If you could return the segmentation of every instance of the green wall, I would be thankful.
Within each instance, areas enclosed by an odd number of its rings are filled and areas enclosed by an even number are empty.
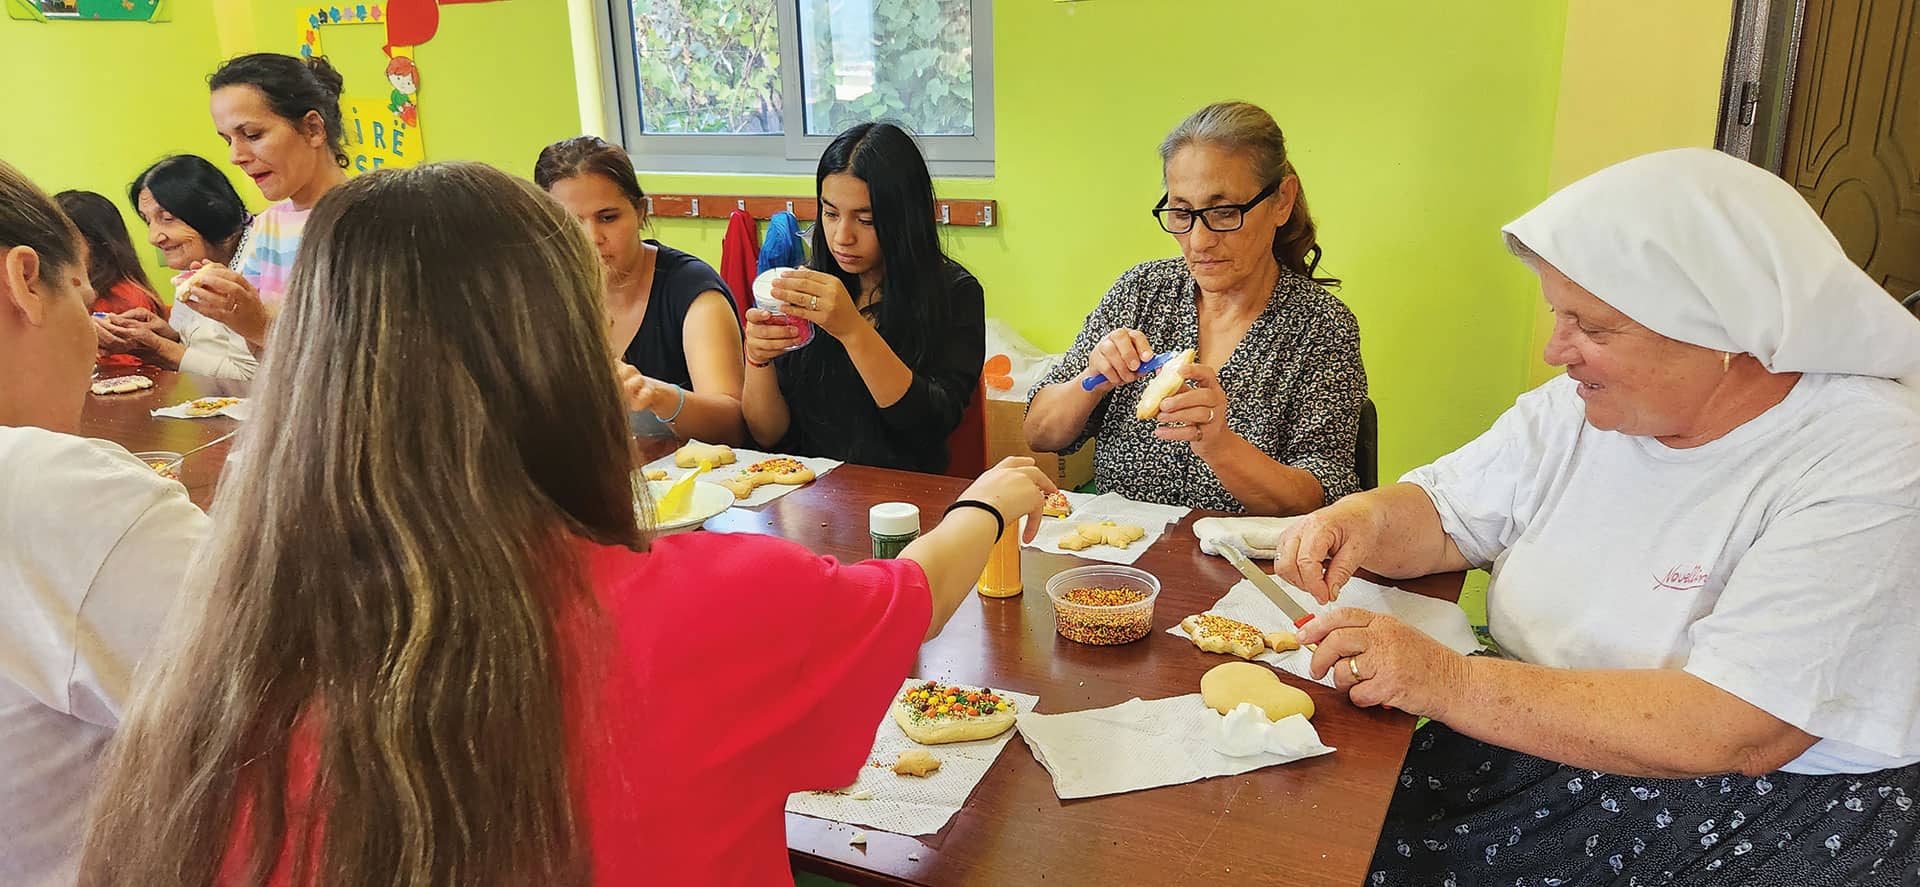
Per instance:
[[[156,251],[145,245],[145,228],[126,201],[125,187],[146,165],[165,154],[186,151],[201,153],[224,165],[225,150],[208,118],[204,78],[220,55],[212,10],[202,2],[175,2],[171,22],[30,22],[0,16],[0,83],[6,84],[6,122],[0,125],[0,158],[19,168],[50,193],[71,188],[98,191],[121,205],[136,245],[158,287],[166,289],[165,271]]]
[[[950,230],[949,250],[984,281],[989,314],[1003,317],[1044,348],[1065,348],[1087,312],[1123,270],[1140,261],[1178,253],[1146,213],[1161,194],[1156,144],[1181,117],[1209,101],[1233,98],[1255,101],[1274,113],[1285,131],[1326,248],[1325,269],[1347,281],[1340,294],[1358,314],[1372,390],[1382,414],[1382,474],[1388,478],[1445,452],[1484,430],[1524,386],[1534,279],[1503,250],[1497,229],[1545,196],[1566,7],[1526,0],[1440,5],[1414,0],[1353,4],[1274,3],[1270,0],[1087,0],[1078,3],[1004,2],[995,4],[996,176],[991,180],[942,180],[937,187],[947,197],[994,197],[1001,205],[999,228]],[[642,174],[643,186],[658,192],[811,193],[811,179]],[[717,262],[724,222],[659,219],[653,225],[662,239]],[[1211,60],[1161,63],[1169,55]]]
[[[226,164],[226,150],[208,117],[205,79],[225,57],[251,51],[296,51],[300,4],[283,0],[206,0],[173,3],[173,20],[161,23],[23,22],[0,16],[0,73],[8,87],[8,123],[0,129],[0,157],[20,168],[50,192],[73,187],[99,191],[119,203],[156,284],[165,290],[166,272],[155,251],[144,246],[144,227],[125,200],[125,186],[148,162],[170,153],[198,153],[228,170],[243,198],[257,209],[265,203],[252,184]],[[417,53],[423,72],[423,116],[432,157],[478,159],[526,175],[540,146],[579,129],[565,0],[507,0],[497,3],[452,5],[442,9],[439,33]],[[381,28],[350,26],[326,30],[325,48],[340,64],[350,86],[385,96]]]
[[[1021,0],[995,4],[997,174],[993,179],[942,180],[943,196],[999,199],[1000,227],[948,231],[948,248],[986,284],[989,310],[1047,348],[1062,348],[1115,277],[1131,264],[1177,252],[1145,213],[1160,194],[1156,143],[1183,115],[1209,101],[1239,97],[1268,107],[1286,131],[1327,251],[1325,269],[1348,280],[1341,294],[1359,315],[1374,396],[1382,411],[1382,471],[1388,477],[1447,451],[1485,428],[1523,386],[1534,293],[1531,277],[1502,251],[1496,230],[1546,193],[1567,8],[1564,4],[1511,0],[1445,6],[1409,0],[1357,4],[1274,3],[1270,0],[1084,0],[1075,4]],[[144,163],[168,151],[195,150],[223,163],[224,149],[206,118],[204,78],[224,56],[253,49],[291,50],[300,4],[284,0],[217,0],[176,4],[175,21],[161,25],[33,24],[0,19],[0,57],[9,83],[58,82],[58,90],[13,90],[0,153],[49,188],[88,187],[114,196]],[[580,131],[566,0],[506,0],[444,7],[438,36],[418,51],[429,157],[481,159],[526,175],[540,146]],[[811,179],[642,174],[653,191],[810,193]],[[354,86],[379,75],[379,40],[337,27],[325,39]],[[722,222],[660,219],[653,224],[660,238],[717,262]]]
[[[421,72],[420,110],[429,159],[481,160],[520,175],[530,175],[534,158],[543,145],[580,131],[566,0],[504,0],[441,6],[437,35],[414,53]],[[375,25],[330,26],[321,33],[324,49],[346,79],[346,91],[385,98],[391,89],[384,79],[383,28]],[[299,27],[309,3],[286,0],[251,0],[253,40],[249,46],[229,48],[229,52],[298,50]]]

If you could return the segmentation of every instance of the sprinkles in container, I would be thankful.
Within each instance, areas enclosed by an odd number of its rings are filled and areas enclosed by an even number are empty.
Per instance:
[[[1054,606],[1057,632],[1068,640],[1091,645],[1113,645],[1129,643],[1145,637],[1151,630],[1154,603],[1160,589],[1160,581],[1150,573],[1127,566],[1100,564],[1067,569],[1048,580],[1047,592]]]

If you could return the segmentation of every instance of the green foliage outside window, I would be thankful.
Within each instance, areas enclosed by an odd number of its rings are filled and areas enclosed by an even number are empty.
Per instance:
[[[830,135],[861,122],[883,118],[899,121],[918,134],[965,135],[974,133],[970,0],[801,0],[802,36],[807,134]],[[644,132],[656,134],[754,134],[783,132],[777,3],[793,0],[631,0]],[[859,29],[835,40],[835,20]]]

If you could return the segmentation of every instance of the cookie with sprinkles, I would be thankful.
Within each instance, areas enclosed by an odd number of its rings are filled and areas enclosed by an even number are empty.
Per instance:
[[[938,744],[986,739],[1000,734],[1014,725],[1017,709],[1014,701],[984,688],[969,688],[929,681],[910,685],[897,699],[892,709],[893,718],[909,739],[922,744]]]
[[[1266,651],[1268,644],[1266,637],[1258,628],[1249,624],[1213,614],[1198,614],[1188,616],[1181,620],[1180,627],[1199,648],[1208,652],[1233,654],[1245,659],[1250,659]]]
[[[737,499],[747,499],[758,487],[770,484],[799,485],[815,480],[815,473],[798,459],[783,456],[766,459],[748,466],[733,477],[720,481],[721,485],[735,493]]]

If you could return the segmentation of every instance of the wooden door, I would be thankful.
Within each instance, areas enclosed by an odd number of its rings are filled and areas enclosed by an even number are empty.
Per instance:
[[[1781,173],[1815,208],[1855,262],[1898,298],[1920,289],[1920,16],[1915,15],[1920,0],[1806,0],[1798,61],[1787,124]]]

